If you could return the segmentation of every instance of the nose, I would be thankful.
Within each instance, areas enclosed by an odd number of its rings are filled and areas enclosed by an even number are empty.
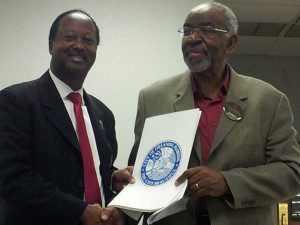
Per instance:
[[[81,38],[76,38],[74,41],[74,48],[79,49],[84,49],[84,45]]]
[[[201,40],[201,41],[203,40],[203,36],[202,36],[203,34],[201,30],[202,29],[196,29],[198,28],[194,29],[191,36],[190,35],[190,39],[194,41],[198,41]]]

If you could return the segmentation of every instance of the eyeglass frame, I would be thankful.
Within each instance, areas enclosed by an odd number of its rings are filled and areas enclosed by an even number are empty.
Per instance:
[[[194,33],[196,29],[201,30],[201,32],[205,35],[209,35],[213,34],[217,32],[224,33],[229,33],[229,31],[222,29],[212,27],[214,26],[206,25],[202,25],[204,26],[194,27],[188,27],[188,26],[180,28],[179,30],[178,28],[178,34],[179,32],[181,36],[182,34],[182,38],[187,38],[192,37],[192,36]],[[191,35],[187,36],[184,36],[184,28],[188,28],[191,29]],[[208,34],[206,34],[204,30],[204,33],[202,27],[208,27],[212,30],[208,32],[210,33]]]

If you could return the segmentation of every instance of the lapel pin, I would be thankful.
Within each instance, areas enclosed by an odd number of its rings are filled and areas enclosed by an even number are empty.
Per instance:
[[[242,120],[243,116],[243,112],[240,106],[237,104],[233,102],[229,102],[225,104],[223,108],[223,112],[225,113],[226,117],[233,121],[238,121]]]

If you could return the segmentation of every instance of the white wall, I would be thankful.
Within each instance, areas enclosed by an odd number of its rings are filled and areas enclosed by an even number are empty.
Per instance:
[[[135,118],[138,94],[139,90],[155,81],[184,71],[186,67],[182,59],[180,45],[181,41],[177,31],[183,24],[186,15],[191,8],[199,4],[205,0],[190,0],[186,1],[176,0],[87,0],[83,1],[75,0],[70,1],[64,0],[0,0],[0,25],[1,29],[0,42],[0,89],[13,84],[38,78],[48,69],[50,58],[48,51],[48,32],[53,21],[61,13],[70,9],[79,8],[87,11],[95,20],[100,28],[101,40],[97,55],[97,59],[86,80],[85,87],[87,91],[103,101],[114,113],[116,118],[116,128],[119,145],[119,154],[115,165],[122,167],[126,165],[130,150],[134,140],[133,129]]]

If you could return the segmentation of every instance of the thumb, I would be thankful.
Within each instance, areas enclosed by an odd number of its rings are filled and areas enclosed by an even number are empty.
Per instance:
[[[107,222],[112,215],[113,213],[113,208],[107,207],[108,208],[103,208],[101,214],[101,218],[103,222]]]

